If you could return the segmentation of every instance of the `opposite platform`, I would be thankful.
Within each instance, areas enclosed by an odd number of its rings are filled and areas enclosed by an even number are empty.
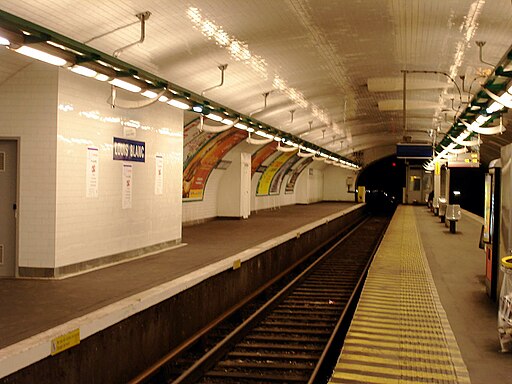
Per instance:
[[[445,313],[440,302],[418,233],[413,206],[399,206],[373,261],[353,320],[339,360],[331,379],[332,383],[463,383],[469,383],[469,376]]]

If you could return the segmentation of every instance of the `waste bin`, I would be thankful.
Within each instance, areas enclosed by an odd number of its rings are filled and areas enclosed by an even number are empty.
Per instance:
[[[504,273],[502,285],[500,293],[498,317],[498,332],[502,352],[508,352],[512,351],[512,256],[507,256],[502,258],[501,263],[501,269]]]
[[[433,212],[435,216],[438,216],[439,212],[439,198],[437,197],[432,199],[434,200],[433,201],[432,206]]]
[[[461,210],[460,205],[456,204],[448,204],[446,210],[446,219],[449,223],[450,230],[451,234],[456,232],[456,222],[461,219]]]
[[[446,198],[442,197],[440,197],[439,200],[439,214],[438,212],[441,222],[444,223],[445,221],[446,209],[447,207]]]

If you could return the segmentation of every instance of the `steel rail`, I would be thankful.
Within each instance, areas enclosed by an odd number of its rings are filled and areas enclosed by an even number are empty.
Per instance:
[[[149,367],[128,382],[128,384],[140,384],[148,382],[155,375],[167,364],[179,357],[197,343],[220,324],[228,319],[241,309],[283,278],[288,275],[302,264],[330,244],[337,235],[335,235],[322,243],[309,252],[303,257],[265,284],[252,294],[247,297],[242,301],[230,309],[221,316],[201,329],[185,341],[173,349]],[[351,232],[364,222],[368,218],[365,216],[352,226],[348,226],[342,230]]]
[[[365,219],[330,247],[316,260],[282,289],[272,298],[258,310],[237,327],[219,343],[205,354],[188,369],[172,382],[174,384],[185,384],[192,383],[198,380],[210,369],[214,366],[217,362],[232,346],[238,342],[273,308],[299,283],[306,278],[309,273],[315,269],[317,265],[324,261],[330,254],[334,250],[359,228],[366,223],[368,219]]]

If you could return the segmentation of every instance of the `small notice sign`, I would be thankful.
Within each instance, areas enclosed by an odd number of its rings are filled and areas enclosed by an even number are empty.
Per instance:
[[[90,147],[87,150],[86,178],[86,198],[98,198],[98,185],[99,163],[99,153],[98,148]]]
[[[156,166],[155,171],[155,194],[158,195],[162,195],[163,193],[163,166],[164,164],[162,155],[156,155],[155,162]]]
[[[55,338],[51,340],[51,355],[55,355],[63,351],[79,344],[80,342],[80,329],[76,329],[68,333]]]
[[[131,164],[123,164],[122,185],[122,209],[128,209],[132,207],[132,194],[133,168]]]
[[[145,162],[145,142],[137,141],[114,137],[113,140],[113,160],[119,160],[141,162]]]

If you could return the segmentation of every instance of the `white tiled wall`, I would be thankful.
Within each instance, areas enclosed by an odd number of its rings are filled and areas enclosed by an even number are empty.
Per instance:
[[[183,112],[159,102],[147,108],[133,110],[113,109],[105,102],[110,92],[110,86],[43,63],[34,62],[0,85],[0,138],[20,138],[19,221],[19,235],[18,266],[23,267],[39,267],[52,268],[72,264],[181,238],[181,216],[182,142]],[[130,121],[132,125],[140,123],[134,139],[146,142],[146,163],[133,163],[133,185],[132,208],[123,210],[121,206],[121,190],[122,162],[112,160],[112,144],[114,136],[123,137],[123,122]],[[86,158],[88,145],[100,148],[99,193],[97,198],[86,198]],[[155,154],[164,155],[164,183],[163,194],[155,195]]]
[[[127,251],[181,238],[181,191],[183,147],[183,112],[166,104],[158,102],[148,107],[137,109],[112,109],[107,102],[110,92],[110,85],[77,75],[61,69],[59,79],[59,102],[57,148],[58,157],[57,168],[56,265],[61,266]],[[124,137],[124,127],[128,125],[135,128],[135,136],[129,139],[145,142],[146,158],[145,163],[129,162],[133,166],[132,193],[132,208],[122,210],[122,175],[123,161],[113,160],[113,137]],[[86,198],[86,169],[87,149],[90,145],[99,149],[99,185],[97,198]],[[164,160],[163,194],[155,195],[156,154],[162,155]],[[118,91],[118,99],[131,97],[126,92]]]
[[[356,175],[352,170],[331,166],[325,167],[324,174],[323,199],[331,201],[354,201],[355,198],[354,193],[349,193],[347,186],[347,178],[352,177],[352,186],[351,188],[353,191],[356,179]]]
[[[35,62],[20,70],[12,77],[0,85],[0,138],[16,138],[20,139],[19,188],[19,208],[18,212],[19,235],[18,266],[45,267],[54,267],[55,258],[55,213],[57,122],[57,91],[58,69],[45,64]]]

